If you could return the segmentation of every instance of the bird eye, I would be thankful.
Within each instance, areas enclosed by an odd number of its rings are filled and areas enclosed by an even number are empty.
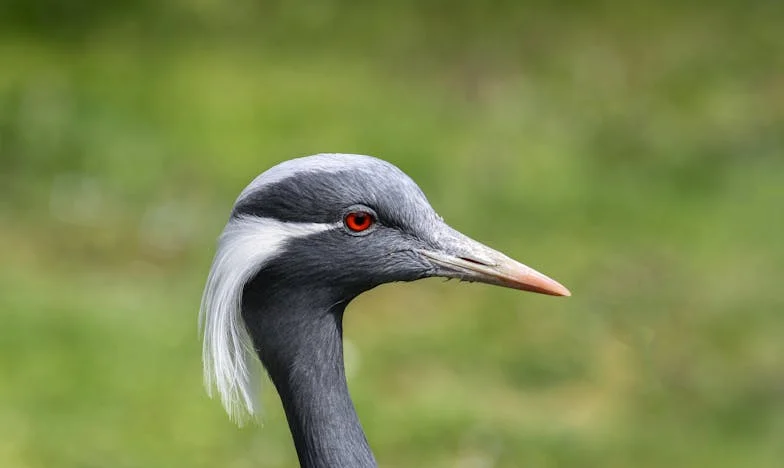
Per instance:
[[[373,214],[365,211],[352,211],[345,215],[344,222],[345,226],[352,232],[361,232],[370,228],[375,223],[375,219]]]

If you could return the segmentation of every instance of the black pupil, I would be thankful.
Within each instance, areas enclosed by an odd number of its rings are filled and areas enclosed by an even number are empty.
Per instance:
[[[359,212],[361,213],[355,213],[354,216],[354,221],[357,226],[363,227],[366,223],[368,220],[368,214]]]

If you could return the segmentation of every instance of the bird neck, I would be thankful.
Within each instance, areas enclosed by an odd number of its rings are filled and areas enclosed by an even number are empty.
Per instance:
[[[247,295],[243,307],[243,315],[253,338],[258,354],[279,394],[285,411],[300,463],[303,468],[368,468],[377,466],[358,418],[348,390],[344,367],[342,335],[342,319],[346,301],[335,304],[333,296],[312,291],[303,292],[299,294]]]

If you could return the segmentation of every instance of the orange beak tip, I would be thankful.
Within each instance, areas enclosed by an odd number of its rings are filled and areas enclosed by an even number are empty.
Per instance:
[[[540,273],[525,267],[527,269],[525,273],[517,277],[515,282],[518,289],[529,291],[552,296],[567,297],[571,297],[571,292],[564,286],[558,282]]]
[[[571,293],[568,289],[563,286],[559,284],[550,284],[545,287],[537,286],[525,285],[517,288],[526,291],[533,292],[551,296],[560,297],[570,297]]]

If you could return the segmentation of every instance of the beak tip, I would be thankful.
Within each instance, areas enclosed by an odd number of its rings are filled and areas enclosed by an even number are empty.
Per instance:
[[[533,289],[533,292],[537,292],[552,296],[559,297],[569,297],[572,295],[569,289],[568,289],[559,283],[553,281],[553,283],[543,287]]]
[[[528,271],[523,276],[518,278],[516,282],[519,289],[557,297],[571,297],[571,291],[557,281],[525,266]]]

